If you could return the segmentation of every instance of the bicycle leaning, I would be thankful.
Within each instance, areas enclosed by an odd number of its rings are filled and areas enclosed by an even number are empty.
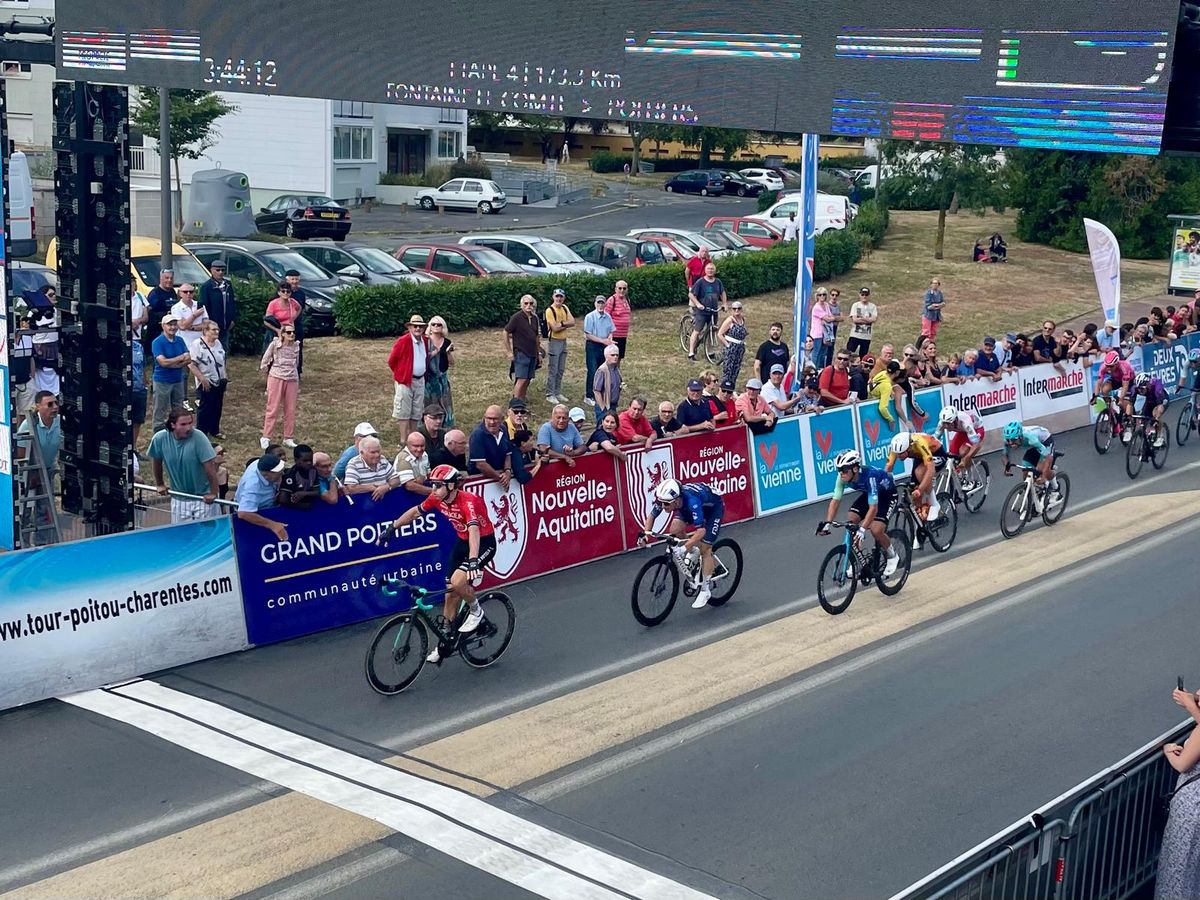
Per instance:
[[[670,534],[650,533],[648,537],[665,540],[665,552],[646,562],[635,576],[631,594],[631,604],[634,617],[642,625],[652,627],[662,623],[672,611],[681,588],[686,597],[696,597],[702,586],[701,556],[698,550],[684,554],[677,554],[676,549],[681,547],[687,540]],[[726,603],[736,591],[742,575],[742,551],[737,542],[729,538],[720,538],[711,545],[716,566],[710,579],[712,590],[707,606],[718,607]]]
[[[898,564],[891,576],[885,576],[886,559],[883,549],[876,543],[870,556],[862,548],[862,528],[856,523],[829,521],[818,526],[817,534],[828,533],[829,528],[839,527],[846,529],[843,543],[829,551],[822,562],[818,576],[818,599],[822,608],[831,615],[841,614],[847,609],[854,597],[860,582],[865,586],[874,581],[884,595],[893,596],[901,590],[908,578],[911,567],[912,550],[906,534],[900,528],[886,532],[899,558]]]

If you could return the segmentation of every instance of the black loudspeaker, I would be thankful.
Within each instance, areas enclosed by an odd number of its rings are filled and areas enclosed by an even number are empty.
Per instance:
[[[56,222],[63,402],[61,412],[64,443],[61,458],[64,510],[82,516],[97,534],[133,529],[131,392],[132,362],[130,315],[128,94],[125,88],[61,81],[54,86]]]

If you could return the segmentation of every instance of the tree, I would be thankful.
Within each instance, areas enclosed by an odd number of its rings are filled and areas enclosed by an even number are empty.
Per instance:
[[[680,138],[686,147],[699,147],[699,167],[704,168],[711,164],[711,157],[714,150],[721,151],[723,160],[728,162],[734,153],[749,146],[749,133],[744,130],[700,126],[700,127],[684,127]]]
[[[476,110],[469,113],[468,121],[470,130],[469,137],[479,149],[495,150],[502,149],[502,145],[498,141],[504,131],[504,127],[508,117],[506,113],[482,111]]]
[[[212,92],[199,90],[170,90],[169,120],[170,154],[175,172],[176,189],[181,195],[180,158],[199,159],[216,144],[221,134],[215,124],[221,117],[236,111],[236,107]],[[159,90],[147,87],[141,91],[131,119],[133,125],[145,135],[155,137],[159,135]],[[180,208],[175,226],[182,229],[182,209]]]
[[[561,118],[537,115],[526,115],[520,117],[520,123],[528,130],[532,132],[541,149],[543,163],[554,156],[553,141],[554,137],[563,131],[563,122]]]
[[[681,126],[666,124],[638,124],[638,131],[644,140],[649,140],[655,142],[655,158],[661,157],[662,143],[681,139],[682,133],[685,129]]]

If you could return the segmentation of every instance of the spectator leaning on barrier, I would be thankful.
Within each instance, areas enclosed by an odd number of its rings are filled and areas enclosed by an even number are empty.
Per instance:
[[[360,441],[358,454],[350,460],[346,468],[345,493],[352,495],[362,493],[370,493],[373,500],[381,500],[399,481],[392,464],[383,457],[381,441],[375,437],[365,437]]]
[[[569,467],[574,467],[574,457],[586,452],[586,443],[575,422],[571,421],[570,412],[565,404],[558,404],[553,408],[550,420],[539,428],[537,438],[539,451],[551,458],[565,461]],[[580,409],[581,419],[586,417]]]
[[[756,353],[754,365],[754,377],[760,379],[768,375],[773,365],[780,364],[788,367],[790,360],[789,348],[786,343],[782,341],[783,329],[782,323],[777,321],[770,324],[768,334],[768,340],[763,342],[759,347]]]
[[[283,472],[276,499],[280,507],[308,510],[321,497],[320,476],[314,464],[314,454],[311,447],[302,444],[297,446],[293,452],[294,465]]]
[[[417,431],[409,433],[404,446],[397,455],[393,464],[400,485],[410,492],[423,497],[433,492],[427,481],[431,469],[424,436]]]
[[[736,405],[740,420],[749,427],[754,434],[763,434],[771,431],[775,428],[776,417],[773,411],[762,398],[761,394],[763,385],[760,379],[752,378],[747,380],[744,393],[737,398]]]
[[[460,471],[467,472],[469,467],[467,458],[468,442],[468,436],[461,430],[456,428],[445,432],[443,446],[430,457],[431,469],[444,464],[451,465]]]
[[[970,347],[964,351],[960,362],[955,373],[955,376],[962,379],[973,378],[976,374],[976,364],[978,357],[978,351]]]
[[[170,410],[183,404],[186,400],[186,384],[183,371],[190,365],[191,357],[187,345],[178,335],[178,318],[169,313],[160,318],[162,333],[152,341],[152,354],[154,358],[153,385],[154,389],[152,418],[153,430],[158,431],[164,427]]]
[[[393,375],[394,384],[393,417],[397,423],[401,440],[406,439],[409,432],[416,428],[425,405],[425,377],[431,346],[426,334],[426,324],[420,315],[412,315],[407,326],[407,333],[396,340],[388,357],[388,365]]]
[[[1014,368],[1026,367],[1035,364],[1035,361],[1030,340],[1023,334],[1018,334],[1013,344],[1010,366]]]
[[[785,372],[783,364],[774,364],[770,372],[769,382],[762,385],[762,398],[777,418],[793,414],[800,400],[799,396],[789,397],[783,386]]]
[[[681,423],[691,432],[714,429],[716,426],[713,420],[714,416],[712,406],[703,395],[703,383],[698,379],[691,379],[686,386],[686,395],[677,407],[676,415]]]
[[[820,406],[829,407],[842,405],[848,402],[850,388],[849,381],[849,373],[850,353],[844,349],[836,352],[833,362],[822,371],[819,376]]]
[[[669,436],[687,434],[689,430],[675,416],[675,406],[669,401],[664,401],[659,404],[657,418],[651,421],[651,426],[659,439]]]
[[[1113,319],[1105,320],[1104,327],[1096,332],[1095,338],[1098,351],[1103,352],[1118,348],[1120,343],[1120,327],[1118,322]]]
[[[225,276],[226,265],[223,259],[217,259],[211,264],[210,271],[211,277],[199,287],[198,302],[205,310],[209,319],[219,325],[223,348],[228,350],[231,334],[237,315],[237,310],[234,286]]]
[[[612,320],[614,328],[612,336],[613,342],[617,345],[621,361],[625,358],[628,338],[631,329],[632,315],[628,284],[623,280],[615,282],[614,293],[607,298],[604,307]]]
[[[999,380],[1002,375],[1001,368],[1001,361],[996,352],[996,338],[987,335],[983,340],[975,364],[976,374],[989,376],[994,380]]]
[[[1055,334],[1056,323],[1051,320],[1046,320],[1043,324],[1041,332],[1032,340],[1032,349],[1036,363],[1049,363],[1057,361],[1058,339]]]
[[[191,410],[177,406],[168,413],[165,428],[154,435],[148,447],[156,489],[162,495],[171,490],[178,493],[193,495],[189,498],[173,497],[171,501],[172,523],[214,517],[218,510],[212,505],[218,494],[216,454],[208,438],[195,429],[195,418]],[[169,489],[164,480],[164,469],[171,483]]]
[[[566,302],[566,294],[562,288],[555,288],[552,295],[552,302],[543,313],[543,321],[547,338],[547,371],[546,400],[552,403],[568,401],[562,394],[562,384],[567,358],[567,337],[571,328],[575,327],[575,320]]]
[[[318,474],[318,482],[321,501],[331,505],[336,505],[341,495],[341,485],[333,471],[333,461],[329,453],[315,452],[313,458],[313,465]]]
[[[365,437],[378,437],[376,430],[369,422],[360,422],[355,428],[353,435],[353,443],[342,452],[333,469],[334,476],[344,482],[347,464],[358,454],[360,442]]]
[[[617,414],[621,394],[622,378],[619,366],[620,361],[619,352],[615,345],[610,345],[604,349],[604,364],[595,373],[592,386],[596,420],[598,424],[606,413]]]
[[[619,448],[619,441],[616,435],[617,419],[613,413],[607,413],[588,439],[586,449],[590,452],[604,451],[615,458],[623,461],[627,458],[625,452]]]
[[[719,421],[723,424],[735,424],[738,420],[738,412],[736,407],[735,390],[735,385],[732,380],[726,379],[719,384],[718,389],[717,401],[721,410]]]
[[[514,398],[509,401],[509,407],[504,426],[512,447],[512,460],[514,476],[518,481],[523,483],[531,479],[546,459],[538,450],[536,438],[528,424],[528,409],[524,400]]]
[[[924,295],[921,330],[921,334],[936,339],[938,329],[942,321],[945,302],[939,279],[933,278]]]
[[[847,348],[852,353],[865,354],[869,352],[873,328],[878,319],[878,310],[876,304],[872,302],[870,288],[865,286],[859,290],[859,299],[851,305],[850,316],[851,328]]]
[[[587,414],[581,407],[572,407],[569,411],[568,415],[569,419],[576,427],[582,436],[584,430],[587,425]]]
[[[849,402],[855,402],[863,399],[867,396],[868,380],[868,372],[875,359],[868,354],[860,356],[851,353],[851,360],[848,372],[849,390]]]
[[[657,436],[649,420],[645,415],[646,403],[645,398],[635,397],[631,400],[628,408],[619,414],[616,435],[620,444],[642,443],[644,447],[650,448]]]
[[[482,422],[472,432],[469,444],[469,473],[482,475],[500,483],[504,490],[508,489],[514,470],[513,447],[503,426],[504,413],[497,404],[485,408]]]
[[[584,323],[586,374],[584,403],[592,406],[595,402],[591,394],[595,372],[603,364],[605,347],[616,344],[613,338],[615,326],[612,318],[606,310],[607,298],[598,294],[594,299],[594,310],[585,316]]]
[[[238,484],[234,499],[238,506],[237,515],[240,520],[266,528],[271,531],[279,542],[285,542],[289,539],[286,527],[281,523],[262,516],[261,511],[275,507],[277,503],[277,490],[286,467],[283,460],[274,454],[268,453],[249,463]]]
[[[544,354],[536,312],[536,300],[532,295],[526,294],[520,298],[518,311],[511,316],[504,329],[504,351],[511,364],[514,381],[513,396],[525,400],[529,386]]]
[[[429,404],[424,408],[422,416],[422,423],[416,430],[426,438],[426,450],[431,456],[439,451],[443,447],[444,436],[445,412],[439,404]]]

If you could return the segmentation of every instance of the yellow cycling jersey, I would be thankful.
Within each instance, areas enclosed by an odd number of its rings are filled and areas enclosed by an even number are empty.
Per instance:
[[[939,452],[942,446],[940,441],[932,435],[921,433],[912,434],[909,454],[919,463],[927,463],[931,461],[934,453]],[[893,466],[898,459],[897,455],[889,451],[887,463],[889,467]]]

